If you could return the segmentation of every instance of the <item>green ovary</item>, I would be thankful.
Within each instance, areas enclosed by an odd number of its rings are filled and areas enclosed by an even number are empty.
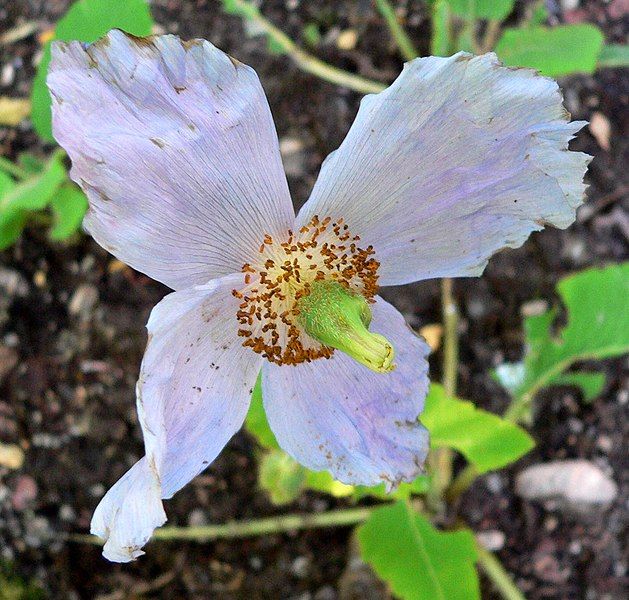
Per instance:
[[[368,302],[362,295],[352,292],[338,282],[332,281],[316,281],[311,284],[309,293],[298,300],[297,305],[299,312],[297,319],[300,325],[308,335],[325,345],[340,350],[375,372],[384,373],[394,370],[394,349],[390,342],[382,335],[370,332],[368,328],[371,321],[371,312]]]

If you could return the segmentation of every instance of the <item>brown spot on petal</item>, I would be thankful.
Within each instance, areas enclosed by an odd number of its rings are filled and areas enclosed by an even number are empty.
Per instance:
[[[162,149],[165,147],[166,143],[162,140],[158,138],[150,137],[152,138],[149,138],[150,141],[161,149]]]
[[[154,40],[155,36],[151,35],[142,37],[136,36],[130,33],[119,30],[132,42],[138,46],[151,47],[155,47]]]
[[[197,39],[185,40],[181,40],[182,47],[187,51],[191,49],[191,48],[195,46],[202,45],[204,40],[200,39],[196,38]]]
[[[235,69],[238,69],[238,67],[242,66],[242,63],[237,59],[228,54],[227,56],[232,63]]]

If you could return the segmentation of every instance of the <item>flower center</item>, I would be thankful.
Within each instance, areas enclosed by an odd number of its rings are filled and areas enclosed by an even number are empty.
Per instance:
[[[377,283],[379,263],[373,258],[374,250],[371,245],[364,249],[358,246],[359,236],[352,236],[342,218],[334,222],[330,217],[321,220],[315,215],[310,222],[296,233],[289,230],[284,241],[274,240],[269,234],[265,235],[256,260],[243,265],[244,287],[231,293],[241,300],[236,317],[239,323],[238,335],[244,338],[243,345],[260,354],[271,362],[282,365],[292,365],[332,356],[334,349],[308,334],[300,314],[309,303],[299,302],[324,284],[334,284],[334,290],[340,286],[350,294],[358,296],[371,303],[378,289]]]

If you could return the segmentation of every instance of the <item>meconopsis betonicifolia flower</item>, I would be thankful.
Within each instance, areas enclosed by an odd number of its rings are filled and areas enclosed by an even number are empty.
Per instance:
[[[418,420],[427,390],[427,344],[408,327],[398,310],[377,295],[379,286],[397,285],[431,278],[479,275],[497,249],[520,246],[531,232],[549,224],[564,228],[572,223],[584,192],[582,181],[589,156],[567,150],[568,141],[585,123],[569,121],[556,83],[533,72],[504,68],[493,54],[422,58],[409,62],[388,90],[363,98],[356,119],[341,146],[327,158],[308,201],[295,216],[279,152],[276,130],[256,72],[201,39],[185,42],[171,34],[141,39],[114,30],[94,44],[55,42],[48,83],[53,99],[53,134],[72,159],[72,177],[88,195],[90,206],[84,225],[97,242],[121,260],[175,290],[153,309],[148,323],[149,339],[137,386],[137,407],[147,452],[106,494],[93,515],[92,532],[105,539],[104,556],[120,563],[138,557],[155,528],[166,521],[162,503],[208,466],[243,423],[259,373],[267,418],[283,450],[311,470],[326,470],[343,483],[373,486],[384,481],[389,489],[420,474],[428,449],[427,433]]]

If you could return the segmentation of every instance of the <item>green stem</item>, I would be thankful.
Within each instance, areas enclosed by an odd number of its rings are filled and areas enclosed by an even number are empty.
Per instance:
[[[624,354],[624,347],[616,346],[612,345],[601,348],[595,351],[573,356],[556,363],[550,368],[545,371],[543,375],[539,376],[536,381],[515,395],[511,403],[505,412],[503,418],[514,423],[521,422],[538,392],[544,387],[551,383],[554,378],[561,374],[569,368],[576,362],[591,360],[601,360],[617,354]]]
[[[443,358],[443,386],[445,391],[448,396],[452,397],[456,396],[458,364],[458,326],[459,316],[458,309],[453,292],[453,280],[449,278],[444,278],[441,285],[442,303],[442,311],[444,327]]]
[[[442,317],[444,329],[443,342],[443,368],[442,383],[447,396],[452,397],[456,396],[458,364],[458,310],[453,292],[453,280],[449,278],[444,278],[441,285]],[[452,464],[454,455],[450,448],[440,448],[431,452],[429,462],[433,476],[432,483],[432,488],[429,494],[429,502],[432,508],[436,510],[450,484],[452,477]]]
[[[398,21],[394,10],[388,0],[376,0],[376,7],[384,19],[403,57],[406,61],[410,61],[417,57],[418,53],[410,39]]]
[[[537,385],[533,394],[529,393],[525,393],[514,398],[508,407],[503,416],[504,419],[511,422],[517,423],[521,421],[528,410],[534,396],[538,389]]]
[[[478,476],[479,474],[476,468],[472,464],[468,464],[462,471],[460,471],[446,491],[445,496],[448,502],[453,503],[469,488]]]
[[[26,179],[29,177],[29,173],[19,166],[13,162],[6,158],[0,156],[0,169],[10,174],[19,179]]]
[[[354,525],[365,521],[373,509],[364,507],[341,509],[322,513],[306,514],[290,514],[260,519],[236,521],[218,525],[187,527],[168,526],[154,531],[153,539],[166,540],[185,540],[199,542],[205,542],[225,538],[234,539],[308,529],[347,526]],[[103,540],[95,536],[79,534],[68,535],[68,541],[101,545]]]
[[[505,600],[526,600],[522,592],[518,589],[510,575],[495,555],[486,549],[481,544],[477,544],[478,565],[492,583],[496,589]]]
[[[234,0],[234,5],[237,13],[256,23],[259,27],[276,45],[281,51],[285,53],[304,71],[330,82],[364,94],[380,92],[386,88],[386,84],[371,80],[348,72],[328,64],[302,50],[295,42],[263,16],[256,7],[244,0]]]

